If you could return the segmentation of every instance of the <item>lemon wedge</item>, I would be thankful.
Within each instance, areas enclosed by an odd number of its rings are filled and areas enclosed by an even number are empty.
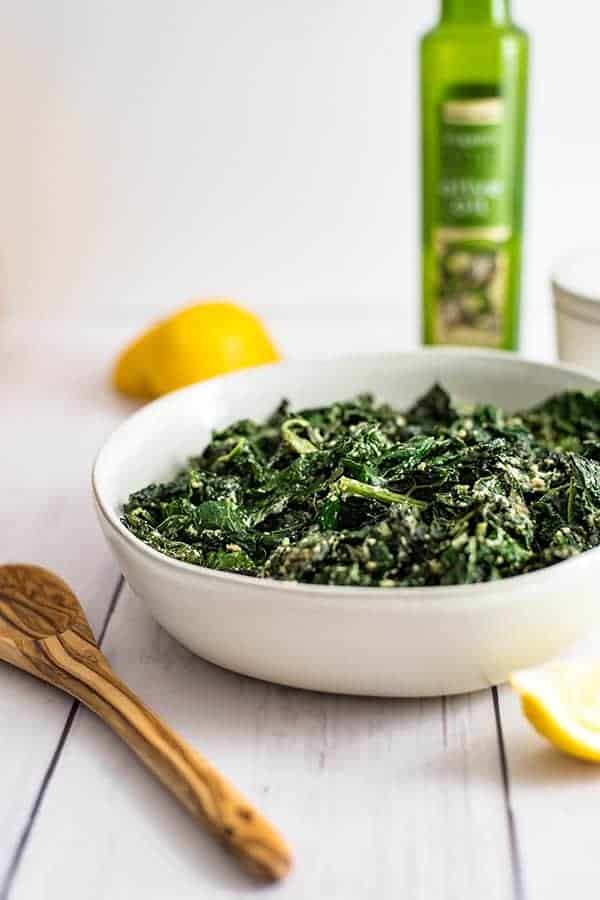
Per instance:
[[[268,333],[258,318],[247,310],[226,300],[211,300],[189,306],[152,326],[126,347],[117,360],[112,377],[115,388],[121,392],[138,399],[148,400],[198,381],[244,368],[277,361],[280,357]]]
[[[514,672],[509,681],[520,697],[522,708],[526,717],[536,730],[556,747],[567,754],[590,761],[600,762],[600,663],[593,660],[580,660],[553,663],[539,668]]]

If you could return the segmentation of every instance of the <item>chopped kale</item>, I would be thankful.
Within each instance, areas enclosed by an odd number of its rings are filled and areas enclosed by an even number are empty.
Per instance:
[[[176,559],[216,569],[306,583],[388,587],[462,584],[494,580],[545,567],[600,544],[600,393],[567,392],[551,398],[533,409],[510,416],[492,405],[460,406],[441,386],[435,385],[404,414],[366,394],[353,400],[292,412],[284,401],[265,423],[242,420],[213,435],[210,445],[170,482],[147,487],[131,495],[123,510],[123,523],[146,544]]]

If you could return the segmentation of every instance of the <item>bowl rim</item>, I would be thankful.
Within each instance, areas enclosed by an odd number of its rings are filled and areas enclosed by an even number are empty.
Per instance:
[[[110,529],[140,556],[175,572],[201,580],[214,580],[238,586],[261,588],[268,592],[280,591],[307,596],[326,595],[328,599],[365,598],[372,604],[374,599],[391,598],[395,601],[421,600],[456,602],[457,597],[467,594],[473,598],[491,590],[496,593],[514,589],[521,585],[528,588],[543,581],[551,571],[559,569],[562,573],[592,556],[600,557],[600,546],[596,547],[543,568],[493,581],[449,585],[382,587],[318,584],[263,578],[215,569],[178,560],[152,548],[126,528],[110,503],[104,499],[101,484],[101,468],[114,440],[134,421],[148,416],[150,411],[173,402],[174,398],[193,393],[208,383],[235,380],[255,371],[288,368],[304,364],[340,363],[346,360],[366,359],[389,360],[418,355],[468,357],[484,361],[491,358],[510,364],[514,363],[586,377],[600,386],[600,378],[583,367],[564,363],[539,361],[511,351],[453,346],[433,347],[424,346],[408,350],[346,354],[327,358],[298,357],[223,374],[177,389],[146,404],[128,416],[113,429],[96,454],[91,473],[91,486],[97,509]]]

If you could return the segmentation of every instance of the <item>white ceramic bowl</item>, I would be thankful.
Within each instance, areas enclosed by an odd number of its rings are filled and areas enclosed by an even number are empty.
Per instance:
[[[580,251],[568,257],[556,266],[552,278],[552,285],[555,307],[558,350],[560,359],[584,367],[600,375],[600,249]]]
[[[161,625],[190,650],[226,668],[279,683],[318,690],[372,695],[413,696],[449,694],[479,689],[504,681],[512,670],[539,663],[565,648],[600,617],[600,548],[540,571],[492,583],[464,586],[391,589],[301,585],[219,572],[175,561],[144,545],[119,522],[120,508],[130,493],[154,480],[167,479],[207,443],[211,431],[242,417],[264,417],[286,395],[294,405],[312,405],[347,398],[368,389],[403,409],[438,379],[462,400],[492,402],[511,409],[527,406],[565,388],[597,389],[599,382],[573,369],[527,362],[508,354],[450,349],[349,357],[320,362],[293,362],[250,370],[201,383],[166,396],[133,415],[114,432],[98,455],[93,474],[94,493],[104,533],[130,586]]]

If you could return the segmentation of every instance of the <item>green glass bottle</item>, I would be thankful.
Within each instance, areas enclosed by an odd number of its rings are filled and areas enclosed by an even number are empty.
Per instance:
[[[519,291],[522,233],[528,46],[528,36],[511,22],[508,0],[442,0],[441,22],[424,36],[421,43],[422,209],[422,241],[423,334],[425,343],[474,345],[510,349],[517,348],[519,325]]]

